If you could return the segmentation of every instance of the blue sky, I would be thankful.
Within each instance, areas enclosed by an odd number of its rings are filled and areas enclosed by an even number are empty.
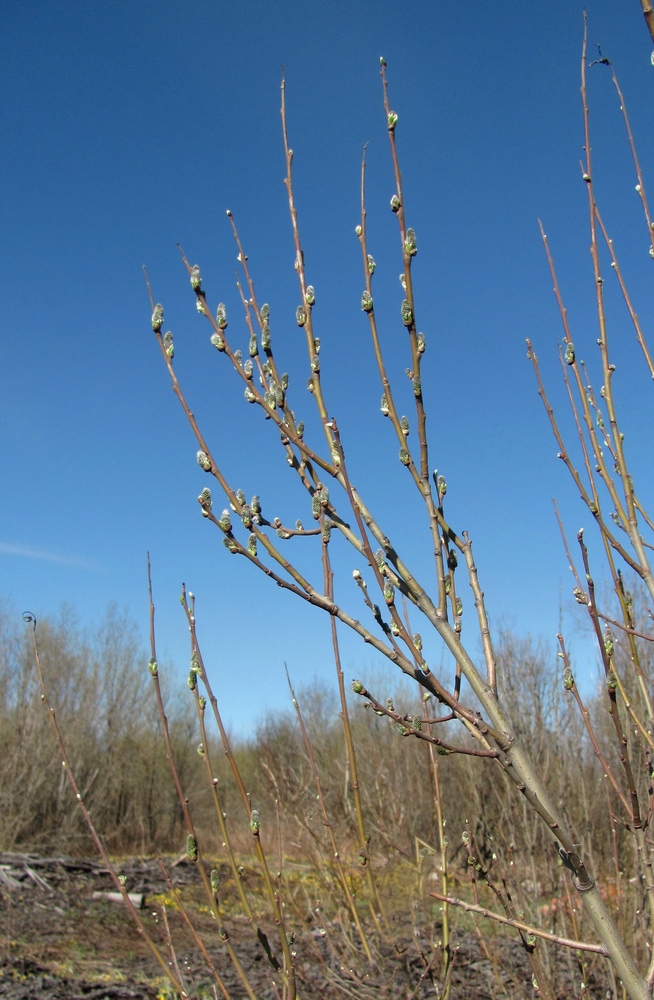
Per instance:
[[[425,583],[431,585],[428,535],[379,405],[366,319],[359,306],[363,283],[357,238],[361,150],[368,141],[369,246],[377,261],[376,297],[389,363],[400,386],[407,363],[399,318],[401,261],[395,220],[387,205],[394,188],[381,97],[379,56],[387,59],[409,221],[420,241],[414,271],[420,326],[426,334],[425,379],[432,462],[448,478],[447,510],[455,527],[470,531],[492,621],[540,637],[552,648],[560,617],[581,662],[589,666],[551,503],[557,496],[570,535],[589,521],[557,456],[525,354],[524,337],[532,339],[555,404],[564,405],[555,358],[561,331],[536,221],[542,217],[555,257],[577,347],[592,359],[595,333],[585,190],[578,168],[584,142],[578,86],[583,9],[569,0],[539,4],[505,0],[489,5],[398,3],[58,2],[2,4],[0,211],[2,388],[0,394],[0,590],[16,609],[51,615],[67,600],[89,625],[115,600],[147,631],[146,550],[153,560],[160,658],[184,675],[188,661],[187,634],[178,598],[182,579],[196,593],[202,646],[222,689],[225,715],[238,732],[267,710],[286,704],[284,660],[298,685],[333,673],[328,620],[278,590],[224,550],[218,532],[201,518],[195,497],[208,481],[195,462],[196,445],[173,394],[151,331],[143,263],[175,336],[176,368],[193,409],[234,486],[262,496],[265,514],[310,521],[308,506],[274,448],[274,439],[209,343],[175,244],[201,265],[210,303],[227,302],[232,342],[247,345],[234,284],[235,248],[224,210],[234,211],[261,300],[270,302],[276,356],[291,375],[295,409],[310,420],[306,362],[294,318],[298,300],[279,118],[279,83],[284,65],[297,200],[309,278],[316,287],[323,381],[330,411],[338,418],[353,479]],[[652,314],[651,262],[618,104],[605,66],[589,73],[597,196],[643,320]],[[588,0],[589,41],[612,59],[621,81],[645,172],[654,159],[651,46],[637,1]],[[625,315],[616,307],[611,313],[620,377],[616,388],[642,494],[652,485],[649,384]],[[374,661],[368,647],[342,635],[345,677],[364,675]],[[350,583],[356,559],[336,552],[338,591],[357,614],[364,614]],[[466,584],[468,636],[474,647],[472,608]]]

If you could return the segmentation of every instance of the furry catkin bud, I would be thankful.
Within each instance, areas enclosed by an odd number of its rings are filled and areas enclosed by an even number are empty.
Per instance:
[[[331,537],[332,524],[329,519],[325,519],[322,530],[322,538],[323,542],[328,543]]]
[[[394,603],[394,587],[387,581],[384,587],[383,595],[385,600],[386,604],[390,606]]]
[[[152,657],[149,662],[148,667],[150,672],[153,677],[157,677],[158,673],[158,666],[157,661]]]
[[[402,416],[400,421],[400,425],[402,432],[405,436],[409,435],[410,431],[408,418],[406,416]]]
[[[249,357],[245,362],[243,366],[244,375],[248,379],[252,379],[253,375],[253,361]]]
[[[223,337],[218,332],[214,332],[211,336],[210,341],[215,348],[220,351],[225,351],[225,342]]]
[[[395,213],[399,212],[401,206],[401,202],[399,196],[395,193],[390,200],[390,204],[391,210]]]
[[[315,291],[314,286],[310,285],[306,287],[305,297],[305,301],[307,305],[312,306],[315,304]]]
[[[376,263],[372,255],[368,254],[367,257],[367,265],[369,274],[372,275],[376,268]]]
[[[190,276],[190,280],[192,287],[195,291],[199,291],[201,288],[201,271],[199,265],[195,264],[191,269]]]
[[[258,495],[254,495],[251,500],[250,505],[251,509],[254,514],[261,514],[261,503],[260,499]]]
[[[248,504],[243,504],[241,509],[241,513],[240,515],[243,523],[246,528],[251,528],[251,510]]]
[[[447,491],[447,484],[444,476],[438,475],[436,483],[439,499],[442,499],[446,495]]]
[[[253,532],[249,536],[247,545],[248,551],[251,556],[256,557],[257,555],[257,537]]]
[[[230,513],[228,509],[224,509],[218,522],[221,529],[226,532],[231,530],[232,526]]]
[[[574,677],[570,667],[566,665],[563,672],[563,680],[564,688],[569,691],[574,687]]]
[[[218,326],[221,330],[226,328],[228,324],[227,321],[227,317],[226,306],[222,302],[218,304],[216,315],[216,322]]]
[[[244,396],[246,400],[250,403],[254,403],[256,400],[256,394],[250,386],[246,386],[244,392]]]
[[[417,254],[417,244],[415,231],[411,228],[406,229],[405,245],[405,252],[412,257]]]
[[[268,324],[269,320],[270,312],[270,308],[268,303],[264,303],[261,307],[260,314],[260,319],[262,324]]]
[[[211,462],[209,458],[205,452],[199,449],[196,456],[198,465],[206,472],[211,472]]]
[[[413,322],[413,315],[411,307],[409,301],[405,298],[402,303],[401,309],[402,321],[405,327],[410,327]]]
[[[298,326],[303,327],[305,326],[307,319],[307,315],[305,307],[303,305],[299,305],[296,310],[296,321]]]
[[[371,294],[367,290],[363,292],[361,300],[361,306],[362,310],[368,313],[372,312],[373,308],[373,299]]]
[[[419,332],[416,336],[416,341],[417,349],[420,354],[424,354],[426,344],[425,343],[425,337],[423,333]]]
[[[235,554],[238,552],[238,548],[237,544],[233,538],[229,537],[225,537],[222,542],[231,554]]]
[[[422,638],[420,633],[415,633],[413,637],[413,644],[417,651],[421,651],[423,647],[423,643]]]
[[[393,111],[389,111],[387,118],[387,122],[389,131],[394,131],[398,121],[398,115]]]
[[[271,338],[270,337],[270,328],[267,323],[262,327],[261,336],[261,342],[262,348],[266,351],[270,349]]]
[[[569,365],[574,364],[575,358],[575,353],[574,346],[572,342],[567,342],[564,355],[565,362]]]
[[[195,838],[191,833],[187,837],[186,849],[187,857],[192,861],[196,861],[198,856],[197,842]]]
[[[253,834],[258,834],[260,829],[260,819],[258,810],[254,809],[251,811],[250,824],[250,829]]]
[[[311,368],[314,373],[318,373],[320,370],[320,360],[318,354],[314,354],[311,359]]]
[[[318,520],[320,516],[321,506],[320,499],[317,490],[312,497],[312,514],[314,519]]]
[[[252,334],[250,338],[249,345],[249,352],[251,359],[257,356],[259,352],[258,348],[258,344],[256,334]]]
[[[210,881],[212,892],[217,893],[219,888],[219,874],[216,869],[212,869],[210,877]]]
[[[383,394],[381,401],[381,411],[384,416],[389,416],[389,405],[388,400],[386,394]]]
[[[413,392],[415,397],[420,397],[422,392],[421,381],[419,377],[415,376],[412,380]]]
[[[159,333],[163,324],[164,314],[164,309],[162,304],[158,303],[154,308],[152,315],[152,330]]]
[[[406,448],[402,447],[399,452],[399,458],[402,464],[406,466],[410,465],[410,454]]]
[[[174,347],[173,336],[171,331],[167,331],[164,335],[163,340],[165,351],[167,356],[172,360],[174,356]]]
[[[198,501],[202,508],[203,512],[210,512],[212,508],[212,504],[211,489],[205,488],[198,497]]]

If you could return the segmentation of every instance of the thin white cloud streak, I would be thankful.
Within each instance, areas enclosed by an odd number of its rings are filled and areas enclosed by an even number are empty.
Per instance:
[[[13,544],[0,541],[0,554],[49,562],[63,566],[95,572],[101,571],[101,566],[97,563],[76,557],[18,544]]]

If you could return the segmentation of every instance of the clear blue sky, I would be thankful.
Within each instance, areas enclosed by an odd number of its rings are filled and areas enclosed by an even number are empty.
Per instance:
[[[365,370],[371,358],[367,321],[358,304],[363,286],[357,238],[360,158],[367,140],[370,242],[388,362],[401,386],[407,362],[399,319],[401,261],[395,220],[387,206],[393,187],[378,71],[380,54],[388,61],[391,101],[400,116],[398,135],[409,224],[417,231],[419,251],[414,270],[420,326],[426,334],[425,384],[433,464],[447,476],[449,518],[471,535],[492,621],[541,637],[552,647],[560,617],[583,658],[566,563],[550,502],[557,495],[571,535],[590,520],[558,460],[525,354],[524,337],[532,338],[555,403],[563,405],[555,357],[561,331],[536,222],[541,216],[549,236],[579,352],[591,359],[595,335],[585,187],[579,169],[583,140],[579,87],[582,6],[567,0],[481,4],[366,2],[65,2],[27,0],[0,10],[1,197],[0,590],[18,611],[52,614],[67,600],[90,625],[112,600],[129,609],[147,636],[146,549],[153,561],[161,657],[184,675],[189,661],[185,623],[177,600],[182,579],[196,593],[203,650],[222,686],[225,715],[238,730],[266,710],[288,703],[282,673],[286,660],[297,684],[333,674],[327,619],[279,591],[224,549],[218,532],[201,518],[196,497],[208,481],[195,462],[196,445],[172,392],[152,332],[141,267],[145,263],[176,343],[176,367],[191,404],[234,485],[262,496],[266,514],[310,521],[310,513],[281,456],[265,457],[273,438],[209,343],[175,244],[201,265],[210,302],[228,303],[231,339],[246,345],[234,282],[235,248],[224,210],[232,209],[249,255],[260,299],[270,303],[276,357],[291,376],[297,415],[310,415],[306,361],[294,319],[298,296],[285,192],[279,109],[280,67],[285,67],[296,192],[309,277],[316,289],[323,378],[330,410],[339,419],[353,479],[421,577],[430,585],[429,540],[387,423],[379,416],[379,385]],[[645,324],[652,313],[652,265],[610,72],[600,65],[590,73],[597,194]],[[654,161],[652,49],[637,1],[588,0],[589,36],[617,66],[645,171]],[[619,341],[617,391],[643,494],[651,485],[651,396],[626,317],[616,308],[612,334]],[[364,675],[373,659],[370,650],[343,635],[345,676]],[[356,562],[345,550],[337,559],[339,593],[362,616],[350,576]],[[474,628],[472,601],[465,585],[469,638]]]

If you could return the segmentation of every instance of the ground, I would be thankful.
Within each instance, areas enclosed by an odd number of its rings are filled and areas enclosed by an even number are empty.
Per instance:
[[[106,868],[98,862],[63,858],[46,859],[27,854],[0,854],[0,997],[15,1000],[39,997],[45,1000],[156,1000],[174,996],[162,970],[150,953],[122,902],[114,902],[107,894],[116,889]],[[417,931],[398,918],[387,941],[380,944],[371,930],[371,941],[378,950],[378,968],[371,968],[359,953],[362,947],[343,924],[318,914],[297,933],[292,945],[297,954],[298,995],[302,998],[399,998],[413,1000],[439,996],[442,989],[440,955],[431,948],[434,926]],[[451,997],[469,1000],[523,1000],[533,996],[532,972],[519,939],[515,935],[486,937],[471,929],[455,931]],[[156,859],[129,859],[118,864],[130,892],[144,897],[143,922],[170,961],[165,942],[163,908],[169,925],[178,969],[190,996],[202,1000],[221,995],[168,889]],[[167,859],[167,864],[231,1000],[239,1000],[247,994],[217,933],[216,924],[201,895],[197,868],[185,860]],[[227,921],[229,939],[242,964],[257,1000],[278,1000],[282,994],[280,983],[247,921],[237,915]],[[557,997],[576,997],[572,982],[581,980],[576,962],[566,953],[555,975],[563,984]],[[606,997],[606,983],[592,982],[586,997]],[[273,921],[264,926],[273,946],[277,936]]]

